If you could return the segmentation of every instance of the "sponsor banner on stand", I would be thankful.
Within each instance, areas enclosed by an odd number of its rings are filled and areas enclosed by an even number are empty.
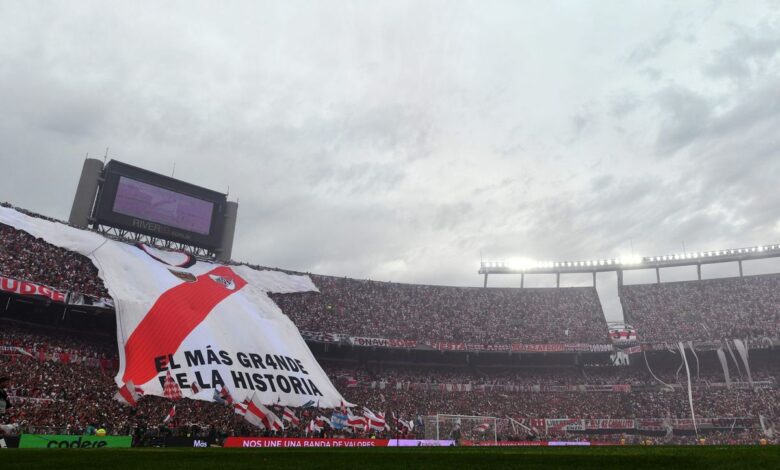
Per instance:
[[[223,447],[256,448],[306,448],[329,447],[385,447],[389,446],[389,439],[371,439],[307,438],[274,438],[252,437],[228,437],[225,441]]]
[[[667,426],[663,419],[636,419],[636,429],[642,431],[667,431]]]
[[[547,441],[471,441],[466,440],[458,442],[461,446],[473,446],[496,447],[524,447],[528,446],[533,447],[549,445]]]
[[[698,429],[729,429],[750,427],[755,425],[756,421],[754,418],[696,418],[695,427],[692,419],[670,419],[669,421],[674,430],[687,431]]]
[[[95,436],[55,435],[22,434],[19,444],[19,448],[79,448],[83,449],[104,448],[131,448],[132,436],[105,436],[101,437]]]
[[[340,342],[348,336],[335,333],[319,332],[302,330],[301,334],[304,339],[309,341],[329,343],[335,343]]]
[[[427,341],[426,345],[434,349],[442,351],[466,351],[466,343],[461,343],[442,341]]]
[[[627,384],[599,385],[581,384],[583,385],[540,385],[539,387],[542,392],[610,392],[627,393],[631,391],[631,386]]]
[[[417,340],[392,339],[365,337],[355,337],[349,337],[349,343],[355,346],[370,347],[395,348],[411,349],[417,347]]]
[[[587,419],[583,421],[585,430],[629,430],[635,428],[635,419]]]
[[[573,441],[499,441],[495,442],[489,441],[461,441],[459,445],[468,446],[497,447],[523,447],[530,446],[534,447],[543,446],[557,447],[578,446],[592,446],[615,445],[615,444],[607,442]]]
[[[567,419],[546,419],[546,427],[548,432],[553,431],[585,431],[583,420],[579,419]]]
[[[391,439],[388,444],[389,447],[445,447],[452,446],[456,445],[456,441],[452,440],[427,440],[405,439]]]
[[[597,344],[573,343],[543,344],[531,344],[513,343],[510,348],[514,352],[535,353],[556,352],[604,352],[613,350],[613,346],[608,344],[601,345]]]
[[[752,384],[748,382],[744,382],[733,381],[729,384],[727,383],[713,382],[707,383],[707,387],[712,388],[731,388],[748,390],[757,388],[762,389],[767,389],[774,388],[774,382],[770,381],[753,381]],[[703,388],[702,386],[697,388]]]
[[[511,345],[507,344],[484,344],[470,343],[466,343],[466,350],[472,351],[505,352],[511,351]]]
[[[281,311],[268,294],[319,291],[309,276],[288,274],[269,270],[256,270],[244,265],[223,265],[199,260],[181,266],[163,252],[158,253],[107,238],[100,234],[28,216],[9,208],[0,207],[0,223],[8,225],[54,245],[87,256],[95,265],[115,304],[120,365],[115,380],[119,388],[130,381],[146,395],[166,396],[165,389],[178,396],[213,401],[214,391],[227,389],[237,402],[256,395],[259,402],[284,406],[300,406],[313,402],[324,408],[338,407],[344,400],[313,356],[294,323]],[[198,393],[191,393],[191,384],[197,384]],[[167,377],[174,387],[165,387]]]
[[[459,342],[437,341],[434,340],[425,342],[426,345],[434,349],[442,351],[475,351],[498,352],[542,353],[565,352],[604,352],[613,350],[613,346],[608,344],[561,343],[551,344],[526,344],[522,343],[502,344],[484,344]]]
[[[21,296],[38,297],[42,297],[58,303],[66,303],[67,293],[61,292],[53,288],[26,281],[23,281],[0,275],[0,291]]]

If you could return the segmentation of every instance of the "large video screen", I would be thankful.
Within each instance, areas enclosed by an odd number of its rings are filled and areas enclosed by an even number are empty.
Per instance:
[[[93,214],[93,220],[99,224],[127,230],[159,238],[210,249],[218,248],[220,244],[227,202],[226,195],[205,188],[117,161],[112,159],[105,167],[101,186]]]
[[[126,215],[164,224],[173,227],[198,233],[205,235],[209,234],[213,207],[212,203],[126,177],[120,176],[113,208],[115,212]]]

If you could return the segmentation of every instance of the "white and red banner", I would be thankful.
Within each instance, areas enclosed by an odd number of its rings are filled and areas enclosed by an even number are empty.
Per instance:
[[[108,239],[99,234],[29,216],[8,208],[0,207],[0,222],[23,231],[54,245],[88,256],[95,265],[115,304],[120,365],[116,380],[118,387],[131,381],[147,395],[163,396],[164,379],[169,372],[182,390],[189,392],[191,382],[197,384],[200,391],[195,398],[212,401],[214,388],[228,387],[234,398],[240,401],[256,393],[260,402],[299,407],[314,401],[321,407],[338,407],[343,399],[314,358],[295,325],[266,294],[317,291],[310,278],[273,271],[258,271],[245,266],[228,266],[199,261],[192,264],[169,263],[171,257],[148,247],[142,248]]]
[[[514,352],[525,352],[529,353],[540,352],[599,352],[610,351],[613,349],[612,345],[598,345],[582,343],[569,343],[547,344],[533,344],[513,343],[510,348]]]
[[[586,430],[629,430],[635,428],[635,419],[585,419],[584,422],[584,426]]]
[[[66,303],[67,294],[46,286],[26,281],[19,280],[12,278],[0,275],[0,291],[23,296],[34,296],[47,298],[55,302],[62,303]]]
[[[349,339],[350,344],[357,346],[369,347],[396,348],[403,348],[405,349],[416,348],[418,342],[415,340],[393,339],[364,337],[355,337],[351,336]]]

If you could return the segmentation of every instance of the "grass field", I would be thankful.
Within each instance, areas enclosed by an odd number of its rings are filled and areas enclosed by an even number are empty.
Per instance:
[[[675,468],[694,469],[780,469],[780,447],[709,447],[603,447],[581,448],[404,448],[338,449],[79,449],[10,449],[0,450],[0,469],[76,469],[80,470],[142,468],[149,470],[242,469],[272,468],[276,469],[299,468],[315,469],[384,468],[400,469],[405,468],[485,468],[612,469],[630,470]]]

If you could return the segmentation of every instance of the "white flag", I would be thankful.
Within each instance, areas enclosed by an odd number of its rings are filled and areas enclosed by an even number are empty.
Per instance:
[[[266,294],[318,291],[310,278],[273,271],[258,271],[245,266],[229,266],[198,261],[191,265],[172,262],[172,257],[149,247],[142,248],[108,239],[96,233],[28,216],[9,208],[0,207],[0,222],[60,247],[88,256],[92,260],[114,301],[117,320],[117,335],[120,365],[116,381],[119,386],[131,381],[147,395],[163,396],[163,382],[169,372],[182,390],[195,383],[199,390],[227,387],[238,402],[256,394],[260,403],[277,403],[282,406],[301,406],[310,401],[320,402],[320,407],[337,408],[343,399],[312,355],[295,325]],[[201,399],[212,400],[213,394],[203,392]]]

